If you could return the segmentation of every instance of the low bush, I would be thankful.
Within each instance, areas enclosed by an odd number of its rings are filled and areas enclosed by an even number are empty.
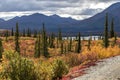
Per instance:
[[[35,67],[33,62],[32,61],[25,58],[23,58],[19,56],[15,57],[17,58],[9,59],[8,65],[7,63],[6,67],[5,65],[2,72],[1,73],[1,78],[7,80],[38,80],[38,77],[35,71]]]
[[[67,64],[66,66],[65,62],[59,59],[56,59],[53,63],[53,71],[54,75],[53,76],[53,80],[60,79],[62,78],[62,76],[67,74],[69,70]]]
[[[35,62],[31,60],[33,59],[29,60],[31,59],[21,57],[18,53],[14,53],[11,51],[7,51],[4,53],[4,57],[5,59],[2,63],[2,71],[0,71],[0,79],[5,80],[52,80],[61,79],[63,75],[67,74],[69,70],[68,67],[64,61],[59,59],[56,59],[51,62],[47,61],[42,61],[38,62],[40,61]]]
[[[53,68],[52,64],[44,61],[45,62],[41,62],[39,65],[37,62],[36,66],[36,70],[38,77],[39,75],[39,80],[52,80],[53,74]]]

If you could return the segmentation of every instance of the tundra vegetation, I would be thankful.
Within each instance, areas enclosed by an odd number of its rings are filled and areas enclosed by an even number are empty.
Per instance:
[[[30,28],[26,29],[24,29],[22,33],[19,30],[19,23],[16,23],[16,28],[14,31],[12,27],[11,35],[10,33],[9,35],[7,30],[6,35],[2,37],[0,37],[0,79],[3,80],[57,80],[62,79],[65,75],[69,74],[72,68],[76,66],[87,64],[88,62],[97,61],[97,60],[106,58],[118,55],[120,54],[120,40],[114,30],[114,19],[111,20],[111,27],[109,32],[108,29],[108,14],[106,14],[105,21],[105,26],[103,26],[104,30],[102,38],[101,37],[96,40],[92,40],[91,36],[88,40],[83,39],[82,41],[81,36],[83,35],[79,32],[76,39],[72,39],[71,37],[66,39],[62,39],[62,29],[58,28],[58,34],[52,33],[48,35],[46,29],[45,30],[45,26],[44,22],[41,30],[34,30],[32,33]]]

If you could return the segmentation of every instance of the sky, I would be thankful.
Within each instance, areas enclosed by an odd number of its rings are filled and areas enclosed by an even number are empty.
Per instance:
[[[5,1],[1,0],[0,1],[0,18],[2,18],[6,20],[10,19],[16,16],[30,15],[34,13],[41,13],[47,15],[51,15],[56,14],[62,17],[71,17],[75,19],[81,20],[92,16],[102,11],[106,8],[110,6],[112,4],[118,2],[120,2],[120,0],[3,0]]]

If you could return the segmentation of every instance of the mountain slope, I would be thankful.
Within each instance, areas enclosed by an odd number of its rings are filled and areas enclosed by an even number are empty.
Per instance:
[[[62,28],[62,32],[68,32],[72,33],[73,31],[73,33],[78,32],[92,32],[90,31],[97,32],[103,32],[104,28],[105,17],[106,13],[108,13],[109,19],[109,26],[110,28],[110,23],[112,18],[114,18],[115,24],[115,29],[118,33],[120,30],[120,9],[119,11],[120,7],[120,2],[119,2],[117,3],[116,3],[112,5],[100,13],[97,14],[92,17],[89,18],[84,20],[75,20],[71,18],[64,18],[57,15],[48,16],[41,14],[38,13],[34,14],[28,16],[16,17],[7,21],[3,21],[1,22],[0,20],[0,28],[4,28],[11,29],[13,27],[15,27],[16,22],[19,22],[20,30],[23,30],[23,28],[28,28],[28,27],[32,29],[32,30],[37,29],[37,30],[41,29],[43,21],[45,24],[45,28],[46,26],[47,31],[52,32],[57,32],[58,28],[60,27]]]
[[[106,13],[108,13],[109,19],[109,26],[110,28],[110,23],[112,18],[114,18],[115,28],[116,31],[120,31],[120,27],[119,29],[120,25],[120,9],[119,11],[120,7],[120,2],[116,3],[112,5],[106,9],[102,12],[95,15],[94,16],[87,19],[83,20],[77,24],[75,25],[80,28],[82,29],[80,30],[91,31],[103,31],[104,27],[105,17]]]
[[[12,29],[10,28],[15,27],[16,22],[19,22],[20,30],[24,30],[22,29],[25,28],[27,29],[28,27],[32,29],[32,30],[35,29],[39,29],[37,30],[41,29],[42,25],[43,21],[44,22],[47,29],[51,31],[54,31],[58,29],[58,26],[59,28],[61,24],[68,24],[76,22],[78,20],[75,20],[71,18],[64,18],[57,15],[47,16],[42,14],[36,13],[28,16],[16,17],[14,17],[14,18],[7,21],[5,21],[1,23],[0,22],[1,28]]]

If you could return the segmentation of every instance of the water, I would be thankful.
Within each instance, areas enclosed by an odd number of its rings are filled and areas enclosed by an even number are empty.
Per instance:
[[[91,40],[99,40],[101,38],[99,37],[103,38],[100,36],[83,36],[82,35],[81,40],[89,40],[91,37]],[[64,38],[64,40],[72,38],[72,40],[76,39],[76,37],[62,37],[63,40]]]

